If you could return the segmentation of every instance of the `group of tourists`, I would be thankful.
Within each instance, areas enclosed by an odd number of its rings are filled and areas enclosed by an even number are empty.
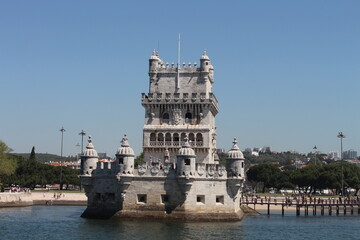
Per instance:
[[[24,192],[30,192],[30,189],[28,188],[22,188],[18,185],[11,185],[9,189],[10,194],[11,193]]]

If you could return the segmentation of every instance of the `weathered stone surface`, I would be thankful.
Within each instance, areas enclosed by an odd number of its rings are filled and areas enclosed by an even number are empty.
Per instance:
[[[29,206],[33,205],[33,200],[31,196],[31,193],[0,193],[0,207],[16,207]]]
[[[177,68],[163,63],[155,51],[149,61],[149,94],[142,94],[142,104],[145,109],[145,121],[143,131],[143,143],[144,161],[134,168],[134,153],[125,134],[120,147],[116,152],[116,160],[108,162],[97,162],[96,153],[90,139],[86,152],[81,157],[82,163],[81,180],[88,197],[88,207],[82,216],[89,218],[106,218],[114,214],[119,217],[126,218],[139,218],[196,221],[232,221],[242,219],[243,215],[239,202],[244,178],[243,156],[236,144],[236,139],[228,155],[227,166],[219,165],[216,153],[216,134],[215,117],[218,112],[218,103],[212,91],[213,77],[213,67],[208,56],[204,53],[200,59],[200,65],[188,66]]]

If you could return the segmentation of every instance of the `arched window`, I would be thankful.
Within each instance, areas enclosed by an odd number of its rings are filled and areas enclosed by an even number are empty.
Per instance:
[[[159,133],[158,135],[157,142],[158,140],[158,145],[162,146],[163,144],[164,146],[164,137],[163,133]]]
[[[155,133],[151,133],[150,136],[150,146],[155,146],[156,144],[156,134]]]
[[[185,123],[187,123],[191,124],[192,122],[192,114],[189,112],[188,111],[185,115]]]
[[[191,146],[193,146],[195,143],[195,137],[194,133],[189,133],[189,141]]]
[[[180,142],[179,135],[178,133],[174,133],[173,136],[173,145],[178,146],[179,146],[179,140]]]
[[[186,133],[182,133],[181,136],[181,145],[183,145],[185,141],[186,136],[187,138]]]
[[[166,133],[165,136],[165,144],[167,145],[171,145],[171,134],[170,133]]]
[[[202,146],[203,144],[203,137],[201,133],[197,133],[196,136],[196,145],[198,146]]]
[[[168,113],[164,113],[162,118],[162,122],[166,124],[169,124],[169,120],[170,118]]]

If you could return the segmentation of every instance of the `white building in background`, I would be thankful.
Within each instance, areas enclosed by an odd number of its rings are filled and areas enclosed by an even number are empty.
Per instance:
[[[330,151],[328,154],[328,158],[331,159],[338,159],[339,157],[339,155],[337,151]]]

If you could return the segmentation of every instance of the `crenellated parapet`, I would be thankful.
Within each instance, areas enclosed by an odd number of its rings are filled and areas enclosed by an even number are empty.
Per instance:
[[[97,162],[96,171],[94,171],[94,176],[103,176],[114,175],[117,171],[116,165],[114,161],[104,161],[100,162],[101,161]]]

